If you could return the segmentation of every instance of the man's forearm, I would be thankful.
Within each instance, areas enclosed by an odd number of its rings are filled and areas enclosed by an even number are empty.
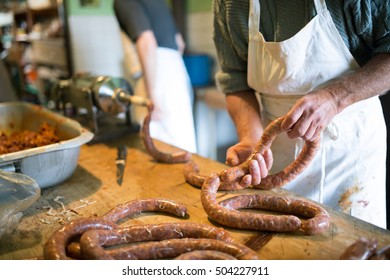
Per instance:
[[[238,137],[240,141],[257,141],[259,140],[263,131],[263,127],[261,121],[259,104],[253,91],[247,91],[243,92],[230,93],[226,95],[226,99],[228,112],[232,119],[236,127]]]
[[[339,112],[348,106],[359,101],[375,96],[383,94],[390,90],[390,54],[378,54],[365,65],[355,73],[344,77],[332,84],[326,87],[326,90],[332,95],[335,100],[339,110]]]

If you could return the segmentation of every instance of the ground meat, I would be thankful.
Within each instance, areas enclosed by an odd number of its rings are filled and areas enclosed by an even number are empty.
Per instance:
[[[20,151],[23,150],[47,145],[55,143],[61,141],[54,127],[45,122],[40,126],[40,127],[38,132],[27,130],[20,131],[18,132],[14,132],[8,135],[3,132],[0,132],[0,155],[3,154]]]

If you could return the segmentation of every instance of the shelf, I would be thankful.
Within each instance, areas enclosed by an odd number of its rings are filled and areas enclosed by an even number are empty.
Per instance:
[[[64,2],[58,3],[54,0],[40,1],[26,1],[27,5],[19,6],[14,5],[11,9],[13,20],[11,27],[12,40],[12,44],[9,49],[9,55],[6,59],[10,67],[10,73],[14,73],[13,77],[19,96],[24,95],[29,87],[39,90],[38,96],[43,96],[48,94],[45,84],[55,82],[55,78],[59,79],[71,77],[72,71],[67,29],[66,11]],[[40,76],[39,73],[51,72],[49,79],[47,79],[48,75]]]

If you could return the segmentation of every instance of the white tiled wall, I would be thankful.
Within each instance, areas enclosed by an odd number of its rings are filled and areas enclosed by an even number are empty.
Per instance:
[[[99,75],[123,76],[122,62],[123,60],[123,53],[118,24],[114,16],[70,16],[69,21],[70,33],[72,49],[73,61],[75,72],[88,72]]]

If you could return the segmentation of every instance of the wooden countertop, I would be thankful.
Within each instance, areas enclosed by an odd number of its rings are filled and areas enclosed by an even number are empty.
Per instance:
[[[5,260],[42,258],[43,245],[51,234],[65,222],[82,217],[100,216],[119,204],[142,198],[165,198],[186,204],[188,211],[188,218],[182,219],[156,213],[142,213],[125,220],[121,225],[187,221],[212,224],[219,226],[209,219],[200,202],[200,190],[186,183],[183,174],[183,164],[164,164],[155,162],[146,151],[138,135],[134,134],[118,141],[89,145],[85,145],[81,147],[78,165],[73,175],[65,182],[57,186],[43,189],[40,199],[26,211],[18,227],[13,234],[3,236],[0,240],[0,258]],[[282,259],[286,260],[303,259],[325,260],[338,259],[345,248],[361,237],[377,239],[379,248],[390,243],[390,231],[375,226],[325,207],[331,216],[332,222],[330,229],[323,234],[310,236],[299,233],[277,233],[267,237],[272,237],[263,247],[257,250],[261,259],[274,260]],[[120,144],[126,144],[128,148],[128,155],[123,184],[119,186],[116,182],[116,172],[115,159],[117,155],[116,147]],[[193,159],[198,163],[201,169],[200,173],[206,175],[212,172],[221,172],[226,166],[222,164],[193,154]],[[226,228],[237,242],[251,244],[263,235],[255,231],[241,230]],[[295,196],[282,189],[267,191],[247,189],[242,191],[232,192],[218,192],[218,198],[231,196],[241,193],[251,193],[255,192],[274,193],[289,196]],[[158,147],[166,151],[174,151],[173,147],[157,142]],[[67,215],[60,215],[63,209],[72,211]]]

